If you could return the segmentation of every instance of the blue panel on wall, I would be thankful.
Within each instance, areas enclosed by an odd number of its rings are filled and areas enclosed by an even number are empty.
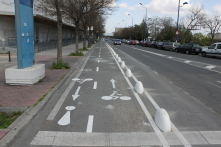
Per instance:
[[[30,7],[33,8],[33,0],[20,0],[20,4],[22,4]]]

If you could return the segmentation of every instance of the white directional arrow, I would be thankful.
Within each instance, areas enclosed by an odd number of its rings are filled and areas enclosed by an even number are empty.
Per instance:
[[[74,95],[72,95],[73,99],[74,100],[75,100],[80,96],[78,94],[81,87],[79,86],[76,91]]]
[[[116,81],[112,79],[112,80],[109,81],[113,83],[112,84],[113,88],[115,88],[115,83]]]

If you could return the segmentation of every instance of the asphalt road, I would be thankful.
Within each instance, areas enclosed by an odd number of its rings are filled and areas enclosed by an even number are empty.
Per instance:
[[[211,58],[203,58],[199,56],[191,55],[187,55],[136,46],[130,46],[125,44],[114,46],[110,40],[107,44],[102,40],[93,48],[61,87],[56,92],[47,104],[23,132],[13,144],[13,147],[23,147],[70,146],[140,146],[144,147],[151,146],[178,146],[182,147],[201,146],[221,146],[221,95],[221,83],[216,81],[221,81],[220,60]],[[164,108],[170,116],[172,127],[172,131],[166,133],[161,131],[157,126],[154,120],[155,113],[158,108]],[[114,51],[118,54],[125,63],[127,68],[131,69],[133,76],[129,77],[124,76],[126,69],[121,67],[114,55]],[[142,81],[145,91],[143,94],[137,94],[133,88],[137,81]]]

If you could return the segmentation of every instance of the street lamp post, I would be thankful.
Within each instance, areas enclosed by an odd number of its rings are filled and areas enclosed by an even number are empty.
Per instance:
[[[142,8],[146,8],[146,12],[145,21],[145,29],[144,36],[144,40],[146,40],[146,24],[147,12],[147,8],[145,7]],[[138,3],[141,5],[142,5],[142,3]]]
[[[185,6],[183,5],[188,4],[188,2],[184,2],[182,6],[180,6],[180,0],[179,0],[178,7],[178,14],[177,21],[177,25],[176,38],[176,44],[177,42],[178,37],[178,33],[179,19],[179,11],[180,7]]]
[[[132,38],[131,38],[133,41],[133,17],[130,16],[130,14],[128,14],[132,19]]]

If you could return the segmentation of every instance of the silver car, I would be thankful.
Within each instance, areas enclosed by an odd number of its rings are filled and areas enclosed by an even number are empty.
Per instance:
[[[172,42],[168,42],[168,43],[164,45],[165,50],[169,50],[173,52],[174,50],[175,52],[176,47],[180,46],[180,43]]]

